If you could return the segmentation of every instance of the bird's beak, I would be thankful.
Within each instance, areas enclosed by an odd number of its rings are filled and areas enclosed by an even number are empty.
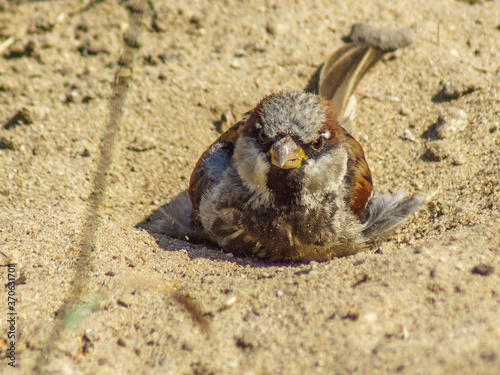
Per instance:
[[[303,160],[307,160],[307,156],[305,154],[303,149],[295,143],[293,139],[288,135],[281,139],[272,145],[270,152],[272,164],[280,168],[285,169],[292,169],[300,167]]]

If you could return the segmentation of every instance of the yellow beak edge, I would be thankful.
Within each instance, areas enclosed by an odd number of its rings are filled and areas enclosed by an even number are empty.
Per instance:
[[[271,156],[271,160],[272,164],[280,168],[285,169],[293,169],[297,168],[301,166],[303,160],[307,160],[308,158],[305,154],[304,150],[299,146],[295,142],[288,134],[287,136],[274,143],[269,152]]]

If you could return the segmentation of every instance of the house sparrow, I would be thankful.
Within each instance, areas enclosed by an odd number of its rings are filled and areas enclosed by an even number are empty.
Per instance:
[[[223,134],[206,150],[197,163],[192,174],[188,191],[181,194],[161,210],[162,217],[156,231],[179,238],[197,242],[204,241],[215,243],[226,251],[273,261],[299,261],[322,260],[353,254],[387,238],[405,219],[424,203],[424,197],[406,199],[404,192],[373,196],[372,177],[361,146],[344,128],[349,126],[354,114],[355,102],[352,93],[365,72],[381,58],[383,52],[374,47],[358,43],[349,43],[336,50],[323,67],[319,81],[319,96],[299,90],[274,93],[265,97],[237,123]]]

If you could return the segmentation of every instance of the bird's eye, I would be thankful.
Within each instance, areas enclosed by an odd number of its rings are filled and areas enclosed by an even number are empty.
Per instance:
[[[264,133],[263,129],[260,129],[258,133],[258,140],[260,144],[264,145],[268,143],[268,139],[266,135]]]
[[[323,146],[325,141],[325,138],[322,136],[321,135],[318,139],[311,144],[311,148],[315,151],[319,151]]]

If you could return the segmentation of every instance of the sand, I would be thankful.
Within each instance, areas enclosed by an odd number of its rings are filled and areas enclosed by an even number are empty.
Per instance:
[[[284,374],[335,373],[500,374],[500,6],[498,1],[392,1],[195,1],[152,1],[156,12],[148,8],[122,120],[119,127],[88,278],[84,280],[80,307],[56,335],[50,334],[71,285],[90,194],[100,154],[100,139],[109,117],[109,102],[129,15],[122,1],[24,1],[0,2],[0,253],[2,281],[7,285],[10,272],[17,278],[15,310],[8,310],[8,286],[0,310],[0,373],[28,373],[38,366],[53,373]],[[359,87],[357,117],[352,132],[364,148],[377,192],[404,190],[429,197],[428,203],[389,241],[369,251],[323,263],[273,264],[222,253],[219,249],[153,234],[135,227],[187,187],[190,174],[199,156],[227,125],[272,91],[305,87],[318,68],[357,22],[376,23],[387,28],[410,27],[415,39],[411,45],[388,56],[370,71]],[[15,366],[9,366],[9,314],[16,311]]]

